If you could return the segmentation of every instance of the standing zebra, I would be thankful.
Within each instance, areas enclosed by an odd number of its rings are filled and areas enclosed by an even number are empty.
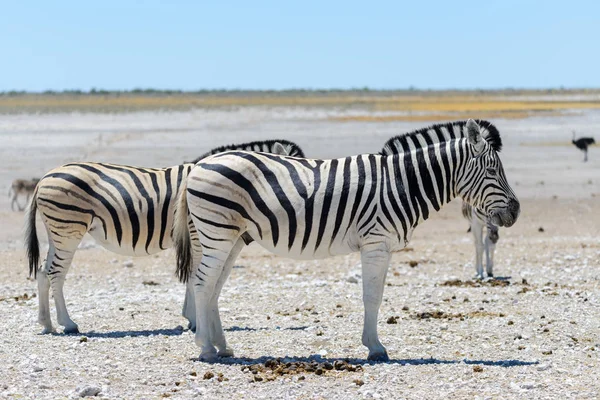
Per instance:
[[[39,296],[39,313],[38,322],[44,327],[43,333],[54,332],[49,307],[49,290],[51,285],[55,300],[58,324],[64,326],[64,333],[78,333],[78,327],[68,314],[63,293],[64,281],[78,246],[87,232],[103,247],[116,253],[132,256],[150,255],[171,247],[175,204],[185,179],[196,162],[206,156],[233,149],[260,151],[303,157],[303,152],[295,143],[283,140],[268,140],[220,147],[212,150],[193,162],[161,169],[86,162],[66,164],[47,173],[40,181],[35,191],[28,211],[26,241],[30,275],[37,276]],[[39,245],[35,226],[37,209],[40,213],[48,234],[49,248],[45,264],[38,273]],[[190,321],[190,328],[195,329],[195,308],[192,289],[188,286],[182,314]],[[201,248],[194,230],[192,241],[197,257],[201,257]]]
[[[499,239],[498,227],[493,224],[487,217],[484,212],[472,207],[467,203],[463,201],[462,208],[463,216],[469,221],[470,225],[469,230],[473,233],[475,242],[476,253],[475,258],[476,278],[480,279],[484,279],[483,270],[483,251],[485,248],[486,258],[486,272],[488,277],[493,277],[493,265],[495,248],[496,244]],[[482,238],[484,225],[488,231],[484,241]]]
[[[389,355],[377,336],[377,319],[391,252],[406,246],[416,226],[457,196],[483,210],[494,223],[509,227],[518,219],[519,202],[507,182],[496,147],[500,140],[498,131],[489,122],[470,120],[434,126],[390,139],[381,154],[367,154],[331,160],[306,159],[238,151],[223,153],[201,160],[189,174],[176,211],[174,234],[180,276],[193,281],[197,315],[196,344],[201,347],[200,359],[210,361],[220,356],[230,356],[234,352],[227,346],[218,311],[218,297],[247,236],[275,254],[298,259],[315,259],[361,251],[364,311],[362,342],[369,350],[368,360],[387,360]],[[203,250],[201,262],[194,264],[188,221],[190,215],[197,230]]]

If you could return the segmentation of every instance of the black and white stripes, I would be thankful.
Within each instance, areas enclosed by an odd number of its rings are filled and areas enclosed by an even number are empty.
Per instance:
[[[385,146],[381,154],[367,154],[332,160],[315,160],[238,151],[225,152],[204,159],[196,165],[187,178],[187,195],[180,198],[175,225],[175,237],[178,255],[178,270],[188,270],[195,285],[198,328],[195,340],[202,349],[201,358],[207,359],[230,354],[220,324],[218,312],[218,298],[220,290],[243,243],[242,235],[248,236],[275,254],[300,259],[312,259],[360,251],[363,259],[363,287],[365,307],[363,342],[369,349],[369,359],[387,359],[387,353],[377,338],[376,323],[390,252],[406,245],[415,227],[458,195],[482,210],[498,225],[511,226],[518,218],[519,204],[507,182],[497,152],[501,146],[499,132],[489,123],[470,120],[436,126],[393,138]],[[200,236],[204,257],[192,270],[187,242],[188,211]]]

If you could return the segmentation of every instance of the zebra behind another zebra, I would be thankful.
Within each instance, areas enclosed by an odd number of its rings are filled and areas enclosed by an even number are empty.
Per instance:
[[[519,218],[519,202],[508,184],[497,152],[500,139],[498,131],[490,122],[469,120],[434,126],[390,139],[381,154],[367,154],[331,160],[306,159],[238,151],[227,152],[205,158],[194,167],[188,176],[177,207],[173,232],[177,254],[179,275],[193,281],[197,315],[196,344],[201,347],[200,359],[211,361],[220,356],[231,356],[234,352],[228,347],[221,324],[218,308],[219,294],[244,243],[243,237],[247,235],[266,249],[278,255],[299,259],[315,259],[361,251],[364,311],[362,342],[369,350],[368,360],[388,360],[388,354],[377,335],[377,319],[391,252],[406,246],[415,227],[455,197],[460,196],[470,204],[485,211],[488,218],[498,225],[510,226]],[[195,263],[190,242],[189,221],[190,214],[204,250],[200,264]]]
[[[28,211],[26,241],[30,275],[37,276],[39,296],[39,322],[44,328],[42,333],[49,333],[54,331],[50,315],[49,302],[49,290],[51,286],[55,300],[58,324],[64,326],[64,333],[78,333],[78,325],[69,317],[63,293],[64,281],[78,246],[87,232],[100,244],[107,249],[116,253],[132,256],[150,255],[171,247],[175,203],[184,181],[194,164],[188,163],[167,168],[145,168],[99,163],[81,162],[63,165],[47,173],[40,181],[35,191]],[[295,143],[284,140],[268,140],[220,147],[212,150],[196,160],[196,162],[206,156],[233,149],[261,151],[303,157],[303,152]],[[49,248],[45,264],[38,273],[39,247],[35,224],[38,209],[48,234]],[[195,315],[193,292],[188,286],[182,314],[190,321],[190,327],[195,329]],[[195,257],[201,257],[201,249],[194,230],[192,241]],[[194,228],[190,219],[190,228]]]
[[[469,221],[470,225],[469,230],[474,234],[475,246],[476,250],[475,261],[476,276],[479,280],[484,278],[483,271],[483,252],[485,249],[486,257],[486,272],[488,277],[493,277],[493,267],[495,247],[499,237],[498,228],[487,218],[485,214],[476,208],[474,208],[464,201],[462,207],[463,216]],[[486,234],[485,239],[482,238],[484,225],[486,228]]]

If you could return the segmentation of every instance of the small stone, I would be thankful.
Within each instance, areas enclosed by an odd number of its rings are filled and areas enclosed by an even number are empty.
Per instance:
[[[543,227],[539,227],[538,230],[538,232],[545,232],[544,228]]]
[[[526,389],[532,389],[536,387],[535,383],[533,382],[526,382],[521,385],[521,388]]]
[[[204,374],[203,379],[207,380],[211,379],[215,376],[213,372],[209,371],[208,371]]]
[[[91,397],[96,396],[101,393],[101,388],[96,386],[87,386],[82,389],[78,392],[79,397]]]
[[[409,307],[407,306],[403,306],[402,309],[404,311],[409,311]]]
[[[364,381],[360,379],[356,379],[352,382],[358,386],[360,386],[364,385]]]
[[[509,320],[507,324],[508,325],[514,325],[514,321],[510,320]]]
[[[88,342],[88,338],[84,336],[82,336],[79,341],[81,342],[79,343]]]
[[[123,266],[129,268],[133,267],[134,265],[132,260],[128,260],[124,262],[123,261]]]
[[[516,391],[520,391],[520,386],[513,382],[512,381],[509,385],[512,390]]]
[[[352,283],[358,283],[358,279],[354,276],[349,276],[346,280],[347,282]]]
[[[537,366],[537,370],[540,371],[544,371],[548,370],[551,366],[548,364],[541,364]]]
[[[34,366],[33,369],[34,372],[40,372],[44,370],[44,368],[40,366]]]
[[[473,372],[480,373],[478,372],[483,372],[483,370],[484,370],[482,366],[478,365],[477,365],[473,367]]]
[[[390,316],[387,320],[387,324],[397,324],[398,317],[394,316]]]
[[[443,324],[440,328],[440,330],[445,331],[449,330],[448,329],[448,324]]]
[[[412,260],[409,261],[409,266],[412,268],[416,268],[414,267],[418,266],[418,261]]]

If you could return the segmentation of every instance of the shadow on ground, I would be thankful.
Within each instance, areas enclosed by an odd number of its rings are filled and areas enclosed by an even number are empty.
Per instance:
[[[467,359],[455,360],[447,360],[434,358],[395,359],[383,362],[376,362],[358,358],[324,358],[317,354],[306,357],[296,356],[281,357],[277,358],[267,356],[263,356],[255,358],[235,357],[221,358],[211,364],[236,365],[245,365],[249,366],[256,365],[263,365],[271,360],[276,360],[280,363],[322,363],[324,362],[335,363],[336,361],[343,362],[356,366],[384,364],[392,364],[416,366],[423,365],[431,365],[456,364],[481,365],[503,367],[512,367],[538,365],[539,361],[526,361],[513,359],[501,360],[471,360]],[[201,361],[197,358],[192,358],[191,361]]]

